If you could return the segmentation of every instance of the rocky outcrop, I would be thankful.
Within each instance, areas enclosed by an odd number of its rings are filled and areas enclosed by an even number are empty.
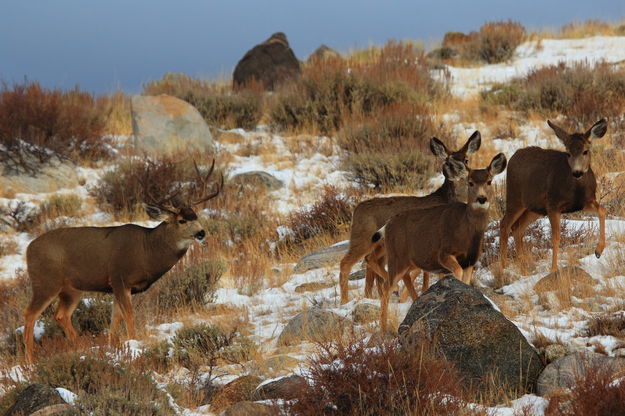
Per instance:
[[[589,351],[578,352],[558,359],[547,365],[538,379],[537,388],[537,394],[541,396],[549,395],[565,391],[576,383],[576,379],[585,377],[589,368],[592,368],[599,371],[605,371],[611,373],[615,379],[625,376],[625,358],[610,357]]]
[[[235,88],[241,87],[251,82],[259,82],[267,89],[272,90],[286,80],[297,76],[301,71],[300,64],[294,53],[290,47],[285,33],[279,32],[273,34],[269,39],[255,46],[244,55],[242,59],[238,62],[233,74],[233,83]]]
[[[258,188],[258,187],[270,190],[276,190],[281,188],[285,185],[283,182],[267,172],[261,171],[252,171],[234,175],[231,180],[231,183]]]
[[[294,268],[294,272],[300,273],[319,268],[333,266],[339,262],[348,250],[349,246],[349,241],[338,243],[331,246],[314,251],[301,258]]]
[[[323,310],[319,308],[315,307],[298,314],[288,322],[279,337],[277,343],[282,346],[298,344],[304,341],[313,342],[324,342],[334,340],[341,336],[349,321],[332,312]]]
[[[132,97],[132,120],[134,140],[134,144],[137,149],[152,154],[169,154],[179,151],[189,152],[194,149],[202,151],[208,149],[213,151],[214,143],[208,126],[198,111],[190,104],[175,97],[163,94],[158,96],[146,96],[136,95]]]
[[[312,52],[306,61],[310,62],[332,58],[339,58],[340,54],[335,50],[323,44],[317,48],[313,53]]]
[[[41,416],[46,415],[61,415],[72,409],[61,397],[57,390],[47,385],[41,384],[31,384],[19,394],[15,402],[4,414],[4,416],[33,415]]]
[[[399,328],[400,340],[407,348],[415,348],[425,342],[429,343],[434,342],[440,352],[449,360],[454,362],[461,376],[476,386],[485,386],[490,378],[494,378],[496,383],[519,388],[519,392],[526,390],[533,390],[539,375],[544,367],[539,356],[514,324],[501,313],[493,308],[492,304],[476,289],[463,283],[449,275],[442,279],[432,286],[414,302]]]

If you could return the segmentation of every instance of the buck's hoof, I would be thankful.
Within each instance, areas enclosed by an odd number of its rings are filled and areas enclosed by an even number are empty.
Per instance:
[[[601,253],[596,250],[595,253],[596,258],[600,258],[601,257]]]

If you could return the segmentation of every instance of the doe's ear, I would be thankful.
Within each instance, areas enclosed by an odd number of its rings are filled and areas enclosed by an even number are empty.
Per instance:
[[[442,158],[446,158],[448,155],[448,151],[445,145],[442,141],[435,137],[432,137],[430,141],[430,149],[433,154],[437,157]]]
[[[166,217],[166,213],[165,213],[159,208],[155,206],[147,204],[144,204],[144,208],[149,217],[154,220],[162,220]]]
[[[604,118],[594,124],[585,134],[587,138],[591,137],[595,139],[598,139],[602,137],[606,134],[608,125],[607,124],[607,120]]]
[[[443,168],[443,173],[446,178],[451,181],[457,181],[461,179],[467,174],[467,169],[463,162],[451,158],[446,162],[444,163]]]
[[[477,129],[469,138],[461,150],[462,152],[463,150],[466,155],[469,155],[477,152],[479,149],[481,145],[481,134]]]
[[[548,125],[550,126],[555,133],[558,138],[566,144],[566,143],[569,139],[570,136],[565,130],[553,123],[549,120],[547,120]]]
[[[504,171],[507,165],[507,160],[504,154],[502,153],[498,153],[492,160],[488,168],[488,170],[491,176],[494,176]]]

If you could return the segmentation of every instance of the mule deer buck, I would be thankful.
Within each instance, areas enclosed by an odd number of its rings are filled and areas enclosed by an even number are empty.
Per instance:
[[[383,272],[378,266],[379,262],[366,257],[374,247],[371,241],[371,236],[393,216],[402,212],[420,207],[424,208],[447,203],[458,199],[457,188],[453,181],[446,177],[445,181],[441,187],[431,194],[423,197],[411,196],[377,197],[367,200],[358,204],[354,210],[351,227],[348,251],[340,262],[340,275],[339,279],[342,305],[348,302],[348,276],[354,264],[364,257],[366,258],[367,266],[365,292],[366,296],[370,296],[370,292],[377,275]],[[430,149],[434,155],[447,161],[453,159],[466,164],[468,155],[477,152],[481,144],[481,134],[476,130],[469,138],[462,148],[456,151],[451,151],[438,139],[434,137],[430,140]],[[410,276],[406,276],[404,282],[412,297],[417,298]]]
[[[214,161],[206,175],[201,175],[196,165],[197,200],[181,202],[177,197],[183,188],[179,188],[157,202],[148,194],[148,185],[143,187],[150,204],[145,206],[150,218],[163,220],[157,227],[150,228],[129,224],[119,226],[62,228],[50,231],[36,238],[27,248],[26,257],[28,272],[32,286],[32,299],[25,311],[24,341],[27,361],[33,363],[33,333],[35,321],[56,296],[60,299],[54,317],[69,340],[76,340],[77,334],[71,322],[71,316],[80,301],[83,292],[97,292],[114,293],[114,303],[109,338],[117,329],[122,318],[125,322],[128,338],[135,338],[135,331],[131,295],[145,291],[176,264],[186,252],[194,240],[202,240],[206,235],[192,207],[217,196],[223,185],[223,178],[212,192],[208,192],[208,180],[214,169]],[[176,208],[170,201],[178,201]]]
[[[556,271],[560,237],[560,223],[561,213],[568,213],[583,210],[592,210],[598,214],[600,228],[599,241],[594,255],[599,259],[605,247],[605,209],[596,201],[596,179],[591,167],[591,152],[592,139],[602,138],[607,131],[607,119],[601,119],[585,132],[570,134],[550,121],[547,122],[566,147],[566,152],[536,147],[528,147],[519,150],[511,157],[507,174],[506,195],[506,211],[500,226],[500,257],[502,270],[506,267],[508,238],[512,231],[518,253],[523,251],[523,235],[528,225],[540,217],[547,215],[551,226],[552,252],[551,272]]]
[[[432,273],[453,273],[456,278],[470,285],[474,265],[481,255],[483,236],[489,221],[489,196],[492,178],[505,170],[507,161],[504,154],[500,153],[493,158],[488,168],[473,170],[459,165],[464,174],[468,173],[468,203],[454,202],[444,205],[407,211],[392,217],[385,226],[373,235],[372,242],[377,243],[383,239],[386,249],[386,257],[388,265],[388,276],[382,279],[381,314],[381,330],[386,332],[388,304],[391,289],[396,281],[408,271],[418,269]],[[447,164],[443,169],[450,170]],[[448,176],[455,174],[447,171]]]

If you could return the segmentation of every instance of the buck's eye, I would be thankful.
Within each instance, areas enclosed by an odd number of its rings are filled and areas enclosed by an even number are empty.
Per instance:
[[[468,164],[468,159],[465,159],[464,162],[466,164]]]
[[[180,224],[185,224],[187,221],[183,219],[182,219],[177,222]]]
[[[583,153],[583,155],[587,155],[588,154],[588,150],[585,150]]]

